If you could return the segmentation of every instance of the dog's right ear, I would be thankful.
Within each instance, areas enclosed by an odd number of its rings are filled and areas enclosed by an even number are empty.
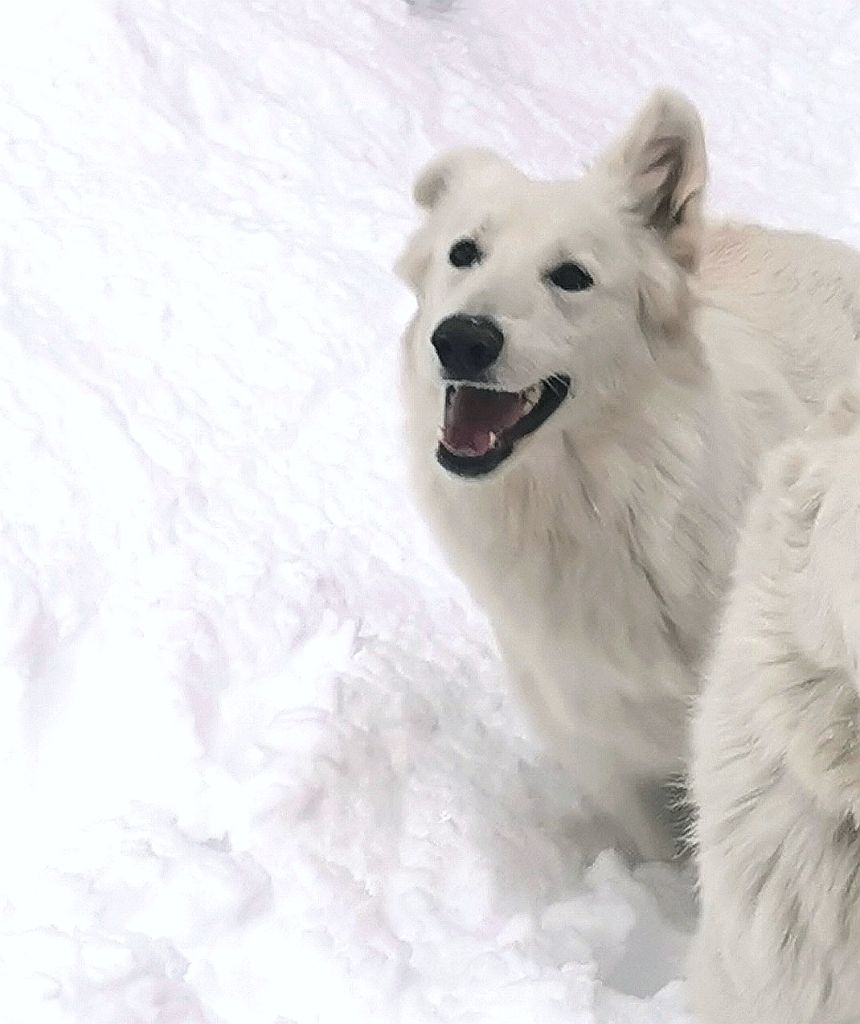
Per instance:
[[[430,162],[419,175],[413,187],[413,197],[417,205],[429,211],[436,207],[445,196],[456,189],[459,183],[466,180],[473,181],[484,176],[487,172],[500,170],[509,166],[501,157],[487,149],[472,147],[461,147],[445,152]]]
[[[510,164],[490,150],[472,147],[461,147],[447,151],[430,162],[420,173],[413,187],[413,198],[418,206],[430,213],[438,207],[446,197],[454,193],[465,183],[485,182],[506,174],[516,173]],[[398,276],[416,292],[420,292],[422,283],[430,263],[432,246],[430,225],[424,224],[411,238],[394,267]]]

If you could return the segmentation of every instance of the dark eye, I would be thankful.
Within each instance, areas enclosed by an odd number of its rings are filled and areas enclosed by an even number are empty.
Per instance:
[[[585,290],[591,287],[594,283],[590,274],[578,264],[568,261],[560,264],[547,274],[548,279],[557,287],[563,290],[572,292]]]
[[[467,268],[479,263],[483,255],[477,244],[472,239],[462,239],[454,243],[449,252],[449,261],[454,267],[461,268]]]

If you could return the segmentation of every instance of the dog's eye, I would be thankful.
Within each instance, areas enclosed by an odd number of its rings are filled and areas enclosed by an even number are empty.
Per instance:
[[[586,290],[594,284],[593,279],[587,271],[576,263],[568,261],[560,264],[548,273],[547,277],[552,284],[563,290],[572,292]]]
[[[467,268],[479,263],[483,255],[477,244],[471,239],[462,239],[454,243],[449,252],[449,261],[455,268]]]

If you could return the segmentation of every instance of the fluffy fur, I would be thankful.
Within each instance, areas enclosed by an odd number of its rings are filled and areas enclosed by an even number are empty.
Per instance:
[[[650,99],[626,135],[580,180],[536,182],[487,150],[457,150],[438,159],[420,175],[414,192],[427,217],[406,248],[398,269],[417,294],[418,308],[403,341],[403,377],[413,478],[420,502],[450,560],[490,618],[510,675],[584,793],[614,822],[620,843],[648,858],[669,857],[674,849],[663,801],[664,785],[686,769],[690,703],[733,561],[737,530],[763,454],[803,427],[856,358],[858,257],[851,249],[822,239],[749,227],[705,226],[700,215],[706,179],[705,147],[698,115],[684,98],[662,91]],[[468,481],[443,471],[434,458],[444,390],[430,336],[440,320],[456,313],[492,316],[504,331],[505,345],[494,376],[497,387],[518,391],[552,374],[565,373],[574,381],[569,399],[491,475]],[[590,290],[566,294],[550,287],[544,274],[558,259],[577,259],[595,278]],[[479,266],[457,270],[446,260],[450,244],[465,235],[477,239],[487,256]]]
[[[703,915],[692,964],[694,998],[703,1024],[856,1024],[860,1019],[860,693],[858,682],[860,632],[860,388],[844,392],[802,440],[791,443],[772,460],[739,547],[737,573],[695,725],[694,793],[701,810],[698,832]]]

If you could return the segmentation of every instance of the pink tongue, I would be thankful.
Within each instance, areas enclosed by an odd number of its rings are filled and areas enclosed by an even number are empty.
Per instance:
[[[490,433],[499,434],[514,424],[523,415],[522,402],[520,394],[461,386],[456,389],[446,405],[442,441],[446,448],[457,454],[482,456],[492,448]]]

